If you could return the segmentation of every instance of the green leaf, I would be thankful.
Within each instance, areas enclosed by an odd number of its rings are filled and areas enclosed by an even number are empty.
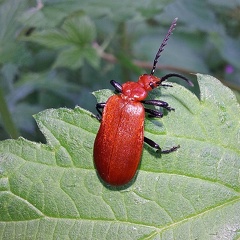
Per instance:
[[[66,19],[60,29],[50,29],[38,32],[29,37],[23,37],[24,40],[36,42],[50,48],[56,49],[60,49],[60,52],[54,64],[54,67],[66,67],[76,69],[82,66],[85,59],[90,65],[96,68],[99,64],[99,57],[96,52],[96,51],[91,45],[96,36],[96,30],[94,25],[92,21],[86,16],[81,13],[78,13]]]
[[[99,63],[99,57],[97,54],[96,50],[91,47],[79,48],[81,47],[73,47],[62,51],[57,58],[56,63],[55,61],[54,67],[70,67],[68,68],[76,69],[83,65],[84,59],[86,59],[88,63],[94,67],[98,67]]]
[[[63,47],[66,47],[67,43],[68,45],[69,43],[63,33],[55,29],[52,29],[48,30],[42,30],[44,31],[34,33],[32,36],[23,38],[23,40],[32,41],[43,45],[46,47],[56,49]]]
[[[96,36],[96,30],[94,25],[92,21],[86,16],[80,13],[70,17],[66,19],[60,29],[49,29],[39,32],[34,33],[29,37],[23,38],[24,40],[36,42],[41,44],[47,47],[54,48],[66,47],[71,45],[75,46],[79,46],[83,47],[84,46],[92,43]]]
[[[62,28],[66,34],[68,40],[72,42],[81,46],[83,46],[86,44],[90,43],[95,39],[96,35],[96,31],[95,26],[91,20],[86,16],[82,14],[71,17],[69,17],[64,23],[62,27]]]
[[[68,4],[65,4],[64,8],[59,8],[59,1],[58,3],[56,2],[52,4],[47,3],[42,6],[42,2],[38,1],[35,7],[28,8],[18,19],[21,22],[26,26],[40,28],[50,28],[58,26],[61,21],[68,16],[70,8],[73,12],[74,7],[76,11],[76,6],[73,6],[68,2]]]
[[[3,2],[0,6],[0,30],[1,28],[0,37],[0,64],[9,63],[13,63],[25,66],[30,62],[29,59],[31,56],[27,50],[24,44],[21,43],[16,40],[16,32],[19,31],[19,24],[16,19],[22,12],[26,5],[25,1],[10,0]]]
[[[47,139],[47,144],[34,143],[21,138],[17,140],[7,140],[0,143],[0,239],[7,239],[160,239],[164,240],[179,239],[196,239],[200,240],[217,239],[238,239],[240,228],[239,220],[240,216],[239,176],[240,162],[240,108],[232,92],[211,76],[197,75],[200,88],[200,100],[188,90],[181,86],[173,83],[173,88],[167,88],[155,89],[149,97],[166,101],[176,110],[166,114],[162,119],[148,119],[145,123],[145,135],[159,143],[164,150],[180,143],[181,147],[177,152],[166,155],[161,155],[145,144],[139,171],[134,181],[123,187],[116,188],[103,184],[98,178],[93,164],[92,153],[94,139],[99,126],[98,122],[91,113],[78,107],[73,110],[67,109],[51,109],[38,113],[35,117],[39,127]],[[98,99],[104,100],[113,93],[109,90],[94,92]]]
[[[221,27],[218,21],[214,12],[210,7],[206,7],[207,4],[208,6],[208,1],[194,1],[194,2],[190,0],[178,0],[180,1],[175,1],[171,4],[167,5],[164,10],[164,14],[160,16],[163,19],[170,18],[175,18],[176,16],[180,17],[181,17],[181,21],[188,25],[187,27],[192,30],[199,29],[205,32],[205,31],[210,33],[217,30],[221,29]],[[202,11],[202,10],[204,6],[206,11]],[[180,11],[181,12],[181,16],[179,15]]]
[[[54,65],[54,67],[61,67],[65,66],[73,69],[77,69],[79,67],[83,65],[83,57],[81,53],[82,52],[81,49],[74,47],[61,51],[60,54],[58,56]]]

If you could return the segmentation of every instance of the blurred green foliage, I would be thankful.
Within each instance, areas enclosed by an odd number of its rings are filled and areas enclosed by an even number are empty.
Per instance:
[[[211,74],[219,79],[226,85],[233,89],[236,95],[240,100],[240,1],[206,0],[199,1],[183,0],[166,0],[162,1],[150,0],[127,1],[69,0],[39,0],[35,1],[27,0],[0,0],[0,139],[22,136],[33,140],[44,141],[35,124],[32,115],[46,108],[71,107],[78,105],[95,112],[94,108],[96,101],[91,92],[103,88],[109,88],[109,80],[114,79],[120,82],[137,79],[139,74],[150,71],[151,65],[156,52],[172,21],[175,17],[179,18],[177,27],[162,55],[159,62],[159,69],[155,75],[160,76],[168,72],[177,72],[192,78],[188,73],[198,72]],[[198,85],[192,90],[198,95]]]

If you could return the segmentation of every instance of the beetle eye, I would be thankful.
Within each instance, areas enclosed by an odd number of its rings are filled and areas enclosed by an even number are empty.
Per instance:
[[[152,89],[156,88],[154,87],[154,83],[152,82],[150,82],[149,85]]]

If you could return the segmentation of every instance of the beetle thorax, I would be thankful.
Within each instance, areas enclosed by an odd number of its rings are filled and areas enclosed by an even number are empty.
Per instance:
[[[128,99],[134,101],[140,101],[144,100],[147,96],[148,93],[147,92],[138,82],[127,82],[122,85],[122,92],[121,97],[124,99]]]

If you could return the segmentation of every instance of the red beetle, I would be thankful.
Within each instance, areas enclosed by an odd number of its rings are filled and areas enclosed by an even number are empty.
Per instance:
[[[167,150],[162,151],[158,144],[144,136],[144,125],[145,111],[152,117],[157,117],[161,118],[163,116],[162,112],[156,110],[145,108],[143,104],[147,104],[162,107],[169,111],[174,110],[166,102],[158,100],[144,100],[147,96],[149,91],[159,86],[172,86],[161,83],[171,77],[177,77],[183,79],[191,85],[193,84],[186,78],[178,74],[172,73],[160,78],[154,76],[156,65],[165,45],[176,25],[177,17],[172,23],[169,30],[158,51],[154,60],[153,67],[150,74],[145,74],[139,77],[138,82],[127,82],[122,85],[113,80],[110,81],[118,94],[110,97],[106,103],[97,103],[96,108],[101,116],[96,117],[101,121],[100,128],[96,137],[94,145],[94,162],[98,173],[105,182],[111,185],[117,186],[127,184],[134,176],[137,170],[141,157],[143,146],[143,142],[145,142],[163,153],[169,153],[174,151],[180,146],[175,146]]]

